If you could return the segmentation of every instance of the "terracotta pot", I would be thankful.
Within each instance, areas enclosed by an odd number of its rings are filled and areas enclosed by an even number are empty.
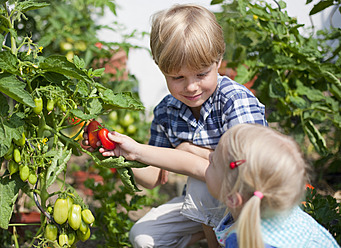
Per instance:
[[[76,187],[84,192],[84,194],[89,195],[93,195],[93,194],[92,190],[85,187],[84,182],[88,179],[94,178],[92,179],[94,179],[96,183],[100,183],[103,184],[103,179],[100,175],[93,173],[92,173],[85,171],[77,171],[73,173],[73,176],[75,181]]]
[[[39,212],[29,212],[27,213],[16,213],[14,217],[13,222],[18,223],[40,223],[40,217],[41,213]]]

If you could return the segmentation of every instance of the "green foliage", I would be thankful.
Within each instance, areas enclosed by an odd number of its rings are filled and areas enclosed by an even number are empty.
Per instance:
[[[312,189],[308,188],[307,190],[305,203],[302,206],[303,210],[309,214],[328,230],[333,236],[340,245],[341,243],[341,215],[340,210],[341,204],[336,201],[336,199],[329,195],[324,196],[317,193],[316,189]]]
[[[1,206],[0,227],[4,229],[8,228],[18,194],[20,189],[34,200],[42,212],[41,226],[31,243],[38,242],[38,247],[45,247],[49,244],[59,247],[56,242],[52,243],[42,236],[48,222],[54,221],[46,210],[53,195],[66,196],[70,191],[70,186],[65,183],[65,175],[68,162],[72,155],[77,156],[86,152],[98,166],[105,166],[105,159],[97,153],[91,153],[83,148],[79,142],[84,127],[87,121],[120,109],[139,111],[145,109],[135,93],[116,91],[99,82],[99,78],[104,74],[104,68],[91,68],[97,57],[112,56],[112,52],[95,46],[98,27],[94,25],[91,16],[107,6],[114,12],[116,6],[110,1],[37,1],[32,0],[22,1],[1,1],[0,10],[0,40],[1,44],[0,57],[0,160],[6,166],[14,157],[10,154],[14,147],[16,161],[20,156],[19,171],[11,175],[6,171],[0,178]],[[112,167],[118,167],[118,174],[125,185],[124,189],[132,194],[137,190],[131,168],[144,165],[126,162],[120,158],[110,160]],[[68,38],[76,40],[72,56],[67,57],[55,50],[55,45]],[[18,177],[23,173],[20,168],[25,168],[25,173],[38,177],[38,184],[32,185],[26,181],[26,177]],[[107,45],[108,49],[128,49],[129,45],[125,42],[122,46],[118,42]],[[54,192],[47,191],[56,180],[60,180],[62,184],[61,188]],[[82,207],[86,207],[83,201],[78,195],[75,199]],[[64,223],[59,230],[59,235],[67,229]],[[72,25],[80,28],[78,33],[71,30]],[[24,136],[26,140],[21,144],[16,141]],[[12,235],[17,248],[18,244],[16,235]],[[79,124],[72,122],[76,118],[81,119]],[[80,41],[86,42],[85,47],[80,45]],[[64,172],[64,180],[59,178]]]
[[[139,210],[144,206],[151,205],[154,200],[149,198],[145,195],[137,195],[130,191],[126,187],[122,187],[117,178],[111,171],[109,168],[98,167],[99,172],[97,173],[103,177],[103,184],[96,184],[92,178],[84,183],[88,188],[92,189],[94,193],[94,199],[99,201],[100,207],[96,208],[95,234],[94,239],[99,242],[98,247],[132,247],[129,241],[129,232],[134,223],[129,217],[129,212]]]
[[[302,148],[310,158],[313,150],[318,153],[319,158],[323,159],[324,165],[336,162],[340,163],[340,149],[341,117],[340,112],[341,90],[341,73],[340,69],[341,63],[341,29],[332,27],[329,31],[319,32],[318,39],[313,36],[306,37],[300,34],[304,25],[297,23],[296,19],[289,16],[285,10],[286,4],[282,1],[270,3],[262,1],[248,1],[242,0],[231,2],[227,4],[222,4],[223,11],[216,14],[219,21],[223,27],[226,34],[227,51],[225,58],[228,62],[228,66],[237,70],[236,81],[243,84],[256,77],[254,88],[260,101],[266,105],[267,120],[271,123],[276,123],[282,131],[294,137],[302,147]],[[319,173],[328,173],[328,167],[317,163],[321,160],[316,160],[315,168],[319,168]],[[330,41],[334,41],[335,46],[330,46]],[[324,9],[315,7],[315,11]],[[218,4],[224,1],[213,1]],[[330,3],[331,1],[321,1]]]

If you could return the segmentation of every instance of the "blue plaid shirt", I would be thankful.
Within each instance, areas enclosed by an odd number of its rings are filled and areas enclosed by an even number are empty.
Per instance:
[[[151,136],[149,144],[160,147],[176,147],[183,142],[190,142],[196,145],[208,148],[215,149],[218,143],[220,138],[225,131],[235,125],[241,123],[255,123],[267,125],[265,117],[265,108],[251,92],[244,86],[235,82],[227,77],[218,76],[217,88],[210,98],[203,104],[200,113],[200,118],[197,122],[189,107],[180,101],[176,99],[171,95],[167,95],[154,109],[154,117],[151,127]]]

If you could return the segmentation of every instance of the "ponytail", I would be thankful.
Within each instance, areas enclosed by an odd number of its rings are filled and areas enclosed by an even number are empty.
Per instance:
[[[237,223],[237,231],[238,243],[240,248],[264,248],[264,243],[262,238],[261,229],[261,218],[260,213],[261,197],[253,195],[245,204],[238,218]]]

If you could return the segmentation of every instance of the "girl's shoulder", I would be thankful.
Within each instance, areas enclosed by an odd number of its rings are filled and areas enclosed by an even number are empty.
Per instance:
[[[297,206],[291,211],[285,214],[277,216],[273,218],[265,219],[262,220],[262,231],[263,237],[265,242],[274,246],[283,247],[330,247],[339,247],[335,240],[329,232],[314,219]]]

